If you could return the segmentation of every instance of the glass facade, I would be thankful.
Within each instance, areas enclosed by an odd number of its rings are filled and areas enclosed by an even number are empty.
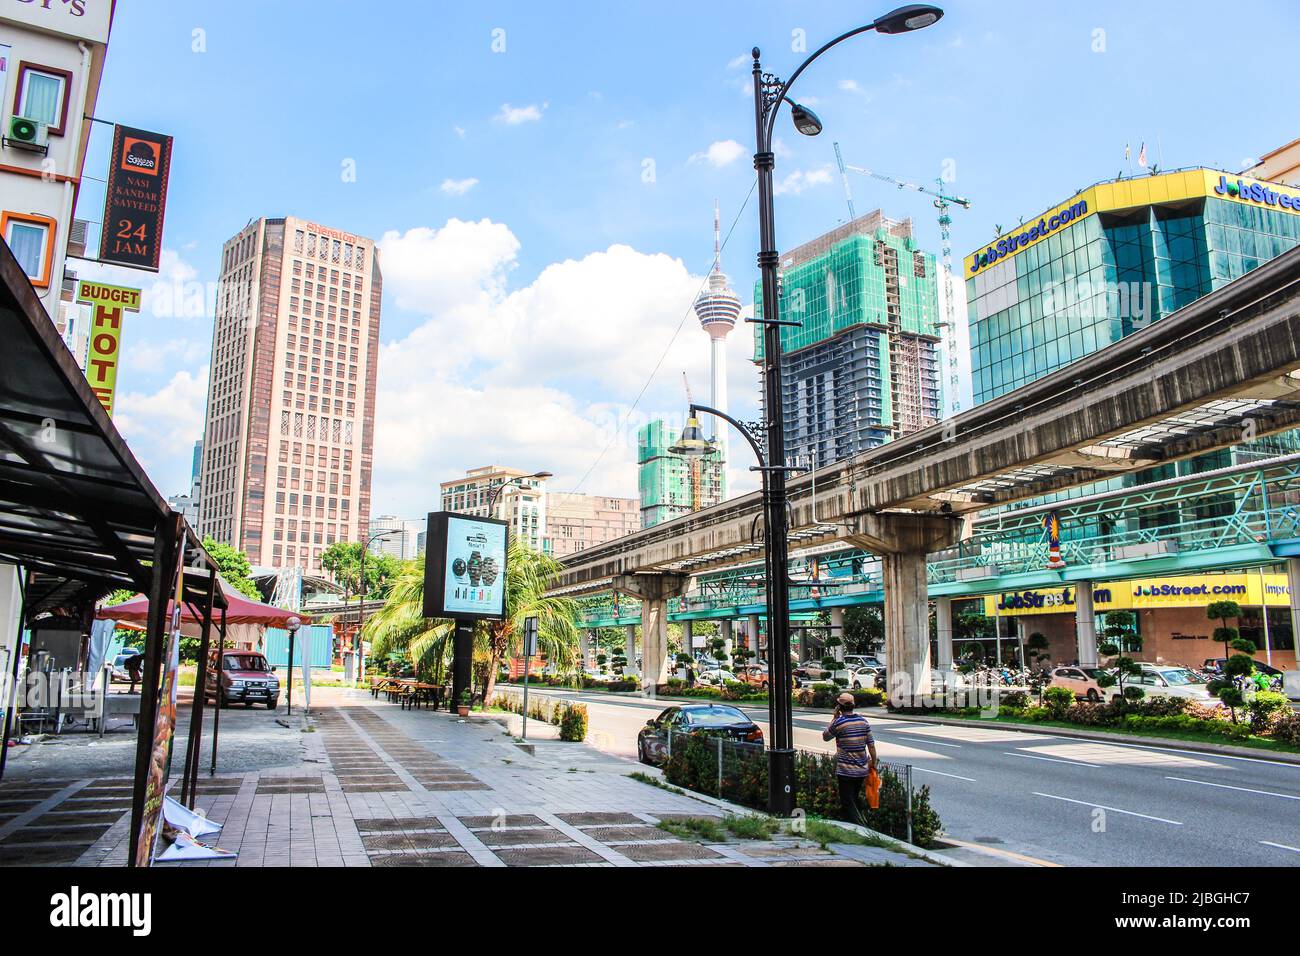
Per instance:
[[[979,269],[966,283],[971,329],[973,392],[978,405],[1049,374],[1160,319],[1300,243],[1300,212],[1224,199],[1212,195],[1186,196],[1174,192],[1174,197],[1123,208],[1105,208],[1063,226],[1012,254]]]

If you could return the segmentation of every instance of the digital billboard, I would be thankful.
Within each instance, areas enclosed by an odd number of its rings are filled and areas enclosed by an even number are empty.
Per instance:
[[[424,616],[429,617],[470,619],[501,618],[505,616],[505,601],[508,525],[505,521],[447,512],[435,512],[428,515],[424,596]]]

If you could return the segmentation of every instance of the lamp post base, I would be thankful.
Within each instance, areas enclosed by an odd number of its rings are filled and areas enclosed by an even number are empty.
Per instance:
[[[768,750],[769,766],[769,811],[774,817],[791,817],[795,808],[795,800],[794,749],[774,749]]]

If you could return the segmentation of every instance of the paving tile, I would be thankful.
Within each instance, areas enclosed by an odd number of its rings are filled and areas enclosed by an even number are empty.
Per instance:
[[[616,847],[620,853],[635,861],[642,862],[721,858],[721,854],[700,844],[684,842],[663,842],[650,844],[626,844]]]
[[[582,827],[590,825],[608,825],[639,824],[644,822],[634,815],[629,813],[609,812],[578,812],[556,814],[561,820],[574,826]]]
[[[544,847],[504,849],[496,851],[495,855],[508,866],[549,866],[591,864],[596,864],[604,862],[601,857],[592,851],[576,845],[561,847]]]

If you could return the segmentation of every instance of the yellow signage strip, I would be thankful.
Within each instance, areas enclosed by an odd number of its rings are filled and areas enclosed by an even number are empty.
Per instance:
[[[1286,574],[1265,574],[1261,585],[1260,574],[1242,574],[1181,576],[1099,583],[1093,583],[1094,610],[1101,613],[1107,610],[1204,607],[1216,601],[1230,600],[1244,606],[1290,606],[1290,590]],[[1028,589],[983,596],[985,616],[1027,616],[1047,614],[1073,614],[1076,606],[1075,587],[1064,585],[1058,588]]]
[[[77,302],[92,306],[92,317],[86,374],[91,387],[109,415],[113,413],[114,400],[121,346],[122,319],[126,312],[140,312],[141,290],[127,287],[115,286],[89,280],[81,280],[78,285]]]
[[[1016,255],[1050,236],[1058,230],[1099,212],[1115,211],[1196,198],[1216,198],[1247,205],[1300,215],[1300,189],[1206,168],[1101,183],[1085,190],[966,257],[963,275],[969,279],[996,263]]]

